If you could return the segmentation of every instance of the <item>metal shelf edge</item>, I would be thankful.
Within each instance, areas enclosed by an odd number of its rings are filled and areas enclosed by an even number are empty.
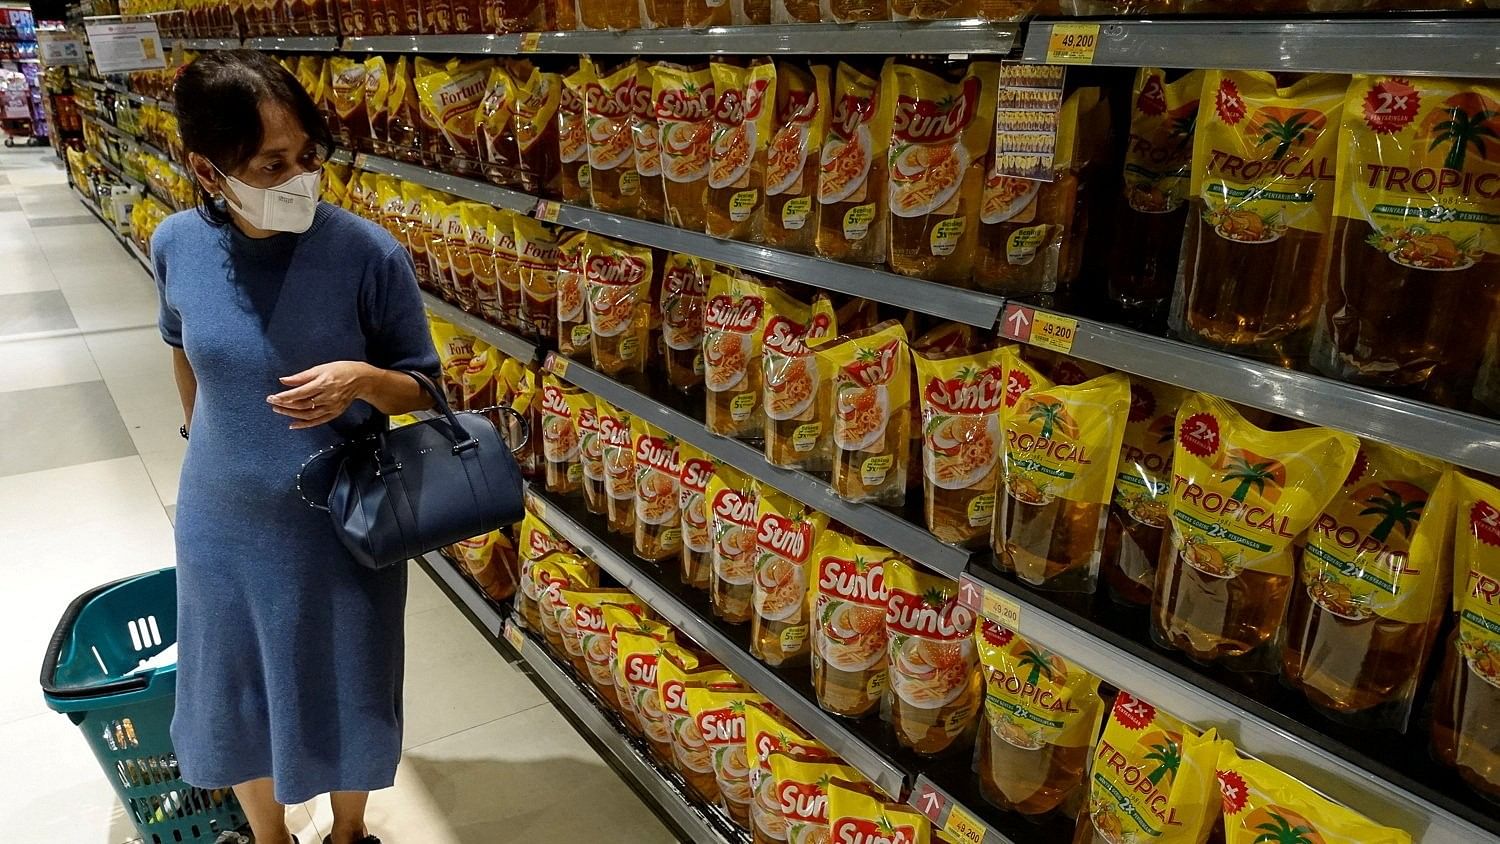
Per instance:
[[[1086,22],[1098,26],[1098,44],[1090,63],[1106,66],[1265,69],[1346,73],[1389,73],[1500,78],[1500,20],[1480,18],[1418,18],[1383,15],[1378,19],[1267,19],[1245,20],[1202,19],[1106,20]],[[1021,60],[1046,63],[1054,24],[1062,21],[1033,21],[1027,29]]]
[[[1346,806],[1384,824],[1405,829],[1424,844],[1473,844],[1500,841],[1496,836],[1438,806],[1393,786],[1390,782],[1321,747],[1317,747],[1157,665],[1079,629],[1036,605],[1023,590],[965,575],[964,585],[973,584],[985,592],[999,593],[1018,607],[1017,634],[1040,643],[1114,686],[1134,693],[1189,723],[1215,727],[1244,752],[1271,763]]]
[[[663,590],[652,580],[639,574],[634,565],[534,489],[527,493],[538,505],[544,521],[666,620],[683,632],[779,707],[796,723],[832,749],[895,800],[904,795],[907,773],[885,759],[806,697],[788,688],[783,680],[747,652],[726,637],[675,596]]]
[[[427,292],[422,292],[423,300],[426,307],[440,318],[464,329],[510,356],[528,364],[535,362],[538,355],[538,347],[530,341],[464,311]]]
[[[765,459],[763,453],[738,441],[710,433],[701,422],[676,411],[588,367],[569,361],[558,376],[601,397],[759,480],[844,523],[888,547],[952,579],[957,579],[967,566],[972,552],[942,542],[921,528],[890,512],[876,506],[845,501],[827,483],[801,472],[774,466]]]
[[[1213,394],[1223,398],[1427,454],[1493,474],[1500,473],[1500,422],[1403,398],[1322,377],[1134,331],[1117,325],[1060,315],[1077,321],[1077,333],[1069,354],[1147,378]],[[1002,332],[1011,339],[1020,339],[1015,325],[1019,309],[1048,313],[1045,309],[1010,303],[1002,320]]]
[[[339,48],[339,39],[334,36],[271,36],[248,38],[244,43],[245,47],[251,49],[278,51],[321,52],[333,52]]]
[[[932,820],[934,829],[946,829],[954,809],[962,805],[943,788],[923,774],[918,774],[915,781],[908,801],[909,805],[926,815]],[[981,814],[964,807],[963,812],[983,825],[983,844],[1026,844],[1026,842],[1018,842],[985,823]],[[929,792],[936,794],[940,800],[940,804],[934,813],[927,804],[933,799],[927,796]]]
[[[600,742],[641,787],[696,842],[728,842],[734,840],[725,837],[691,805],[677,788],[665,778],[655,765],[641,754],[605,715],[588,695],[581,691],[569,675],[561,669],[548,652],[529,635],[523,633],[520,657],[531,670],[533,677],[553,691],[561,701],[565,702],[572,716]]]
[[[359,169],[395,177],[454,195],[522,213],[530,213],[536,205],[536,198],[531,195],[420,166],[368,154],[360,153],[354,157],[354,166]]]
[[[423,556],[427,567],[463,602],[465,606],[482,625],[487,633],[496,639],[502,635],[504,620],[501,615],[457,569],[453,564],[436,552],[429,552]]]

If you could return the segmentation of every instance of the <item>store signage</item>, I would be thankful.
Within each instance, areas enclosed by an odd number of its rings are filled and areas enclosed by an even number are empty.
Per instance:
[[[87,35],[99,73],[106,74],[140,70],[165,68],[166,57],[156,23],[152,21],[125,23],[86,23]]]
[[[38,32],[38,42],[39,56],[47,66],[71,65],[83,66],[86,62],[83,40],[71,32],[44,32]]]

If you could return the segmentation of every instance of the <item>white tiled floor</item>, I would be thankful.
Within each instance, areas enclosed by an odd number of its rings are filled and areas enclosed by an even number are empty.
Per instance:
[[[19,198],[22,212],[0,211],[0,311],[11,295],[60,292],[79,328],[0,338],[0,415],[37,420],[8,433],[4,448],[29,449],[46,469],[0,477],[0,682],[0,813],[7,840],[56,844],[122,844],[136,837],[88,748],[68,719],[47,709],[37,686],[37,668],[53,627],[71,598],[94,585],[172,563],[173,539],[169,514],[175,507],[183,442],[175,435],[180,418],[167,349],[155,331],[155,288],[149,276],[72,196],[50,150],[0,150],[0,196]],[[373,830],[391,844],[475,844],[504,841],[572,841],[608,828],[611,842],[670,841],[671,834],[523,676],[504,664],[422,571],[414,569],[407,617],[406,754],[394,788],[373,795],[369,812]],[[99,415],[120,418],[135,452],[115,459],[78,463],[69,459],[77,443],[58,442],[44,407],[17,407],[25,391],[101,382]],[[322,841],[332,816],[324,800],[288,808],[289,823],[304,843]],[[32,227],[29,220],[49,218],[49,225]]]

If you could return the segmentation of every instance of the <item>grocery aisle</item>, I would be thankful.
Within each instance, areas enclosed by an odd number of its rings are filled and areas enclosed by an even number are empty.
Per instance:
[[[155,328],[156,298],[152,280],[72,194],[51,150],[0,149],[0,428],[7,432],[0,458],[0,567],[6,596],[0,618],[0,744],[9,763],[0,767],[8,840],[62,844],[121,844],[136,838],[96,763],[68,719],[48,711],[37,688],[36,671],[53,627],[71,598],[94,585],[171,563],[177,479],[184,445],[175,431],[181,420],[167,350]],[[372,798],[370,824],[389,844],[465,844],[506,839],[570,841],[596,828],[593,818],[608,817],[616,842],[668,842],[672,836],[525,677],[508,667],[419,569],[414,568],[408,610],[406,755],[395,787]],[[295,807],[288,817],[303,843],[320,841],[332,818],[325,802]]]

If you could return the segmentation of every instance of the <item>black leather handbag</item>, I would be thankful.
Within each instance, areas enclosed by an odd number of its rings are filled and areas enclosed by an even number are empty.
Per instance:
[[[354,439],[311,456],[297,476],[299,493],[310,467],[326,457],[339,459],[325,505],[303,498],[311,506],[329,513],[337,537],[359,563],[373,569],[382,569],[442,547],[520,521],[524,511],[522,477],[515,457],[494,422],[483,412],[453,412],[443,392],[425,374],[408,372],[434,400],[437,415],[416,423]],[[527,435],[523,418],[503,405],[494,409],[516,417],[522,437]]]

